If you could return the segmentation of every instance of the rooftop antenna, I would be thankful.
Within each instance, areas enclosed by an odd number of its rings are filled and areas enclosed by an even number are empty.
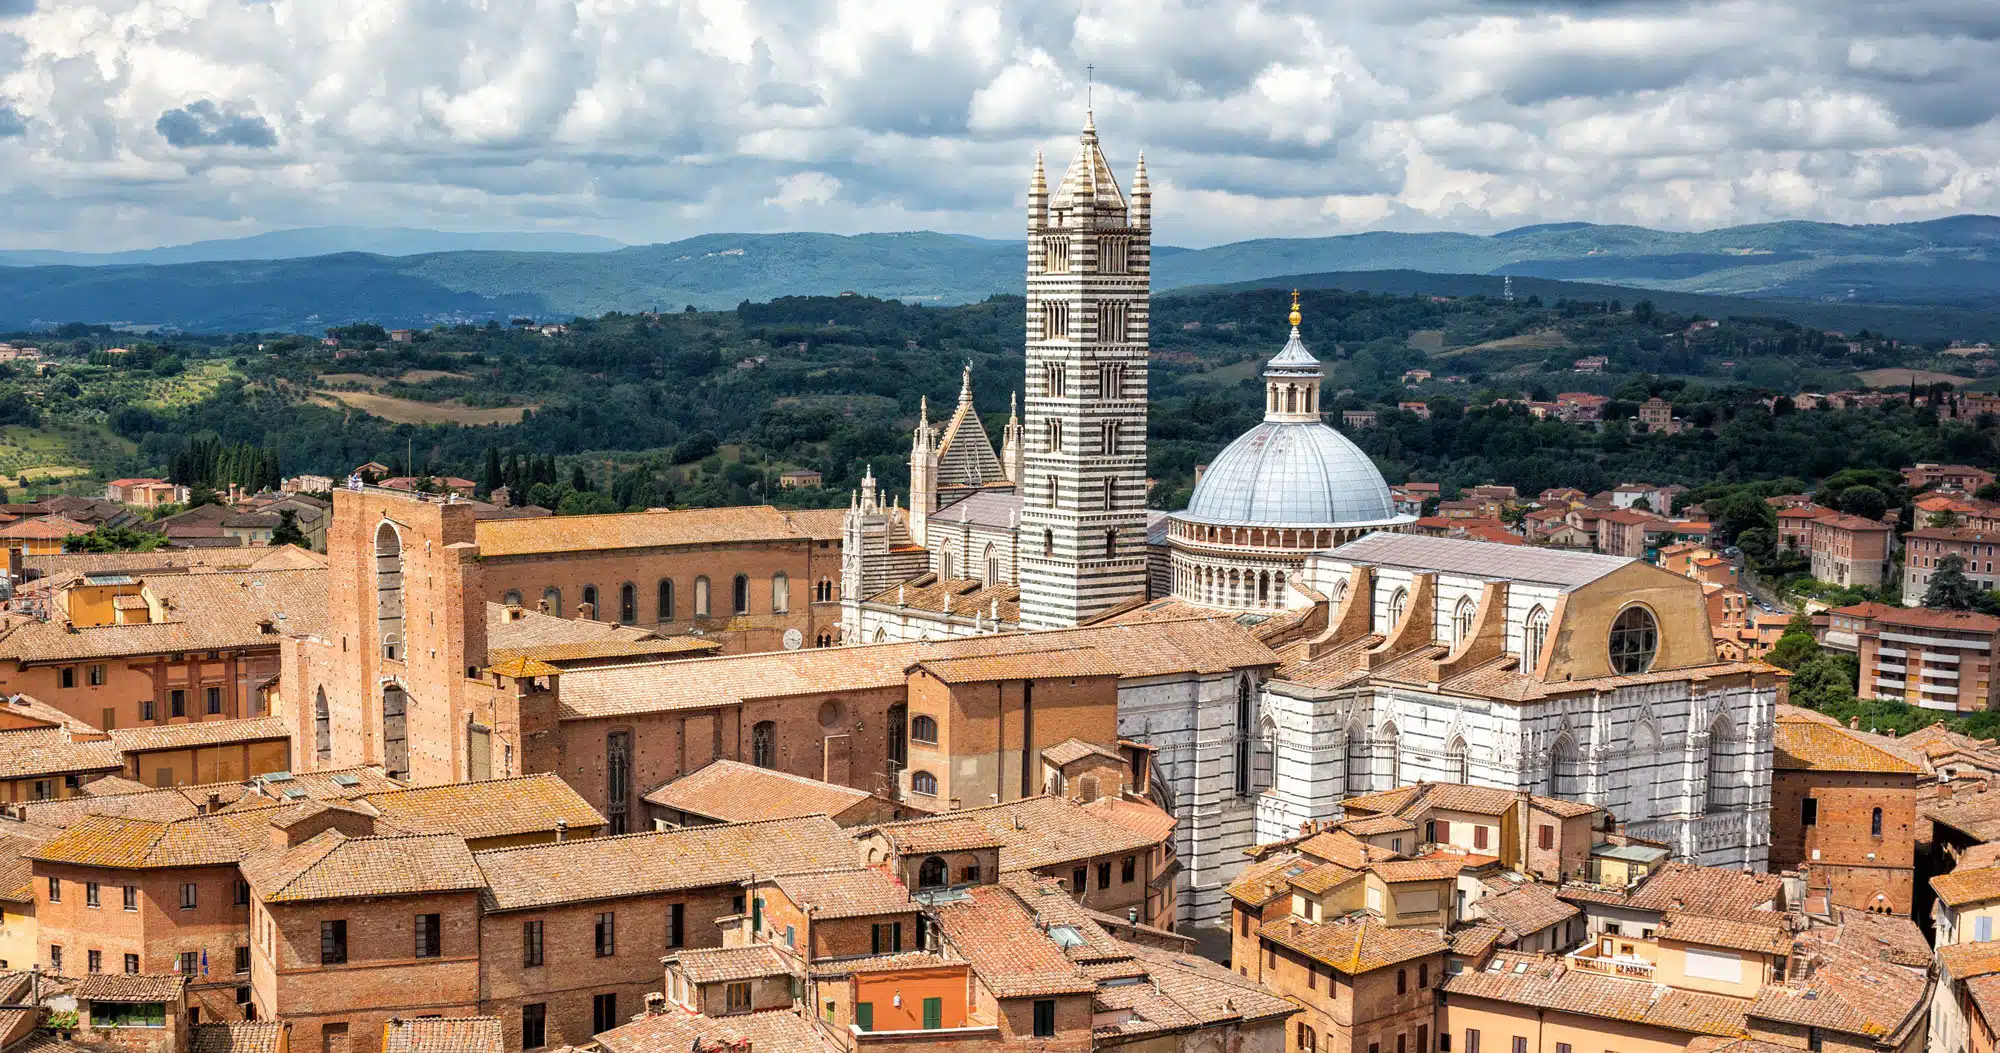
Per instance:
[[[1086,68],[1087,74],[1087,111],[1094,109],[1094,64],[1087,64]]]

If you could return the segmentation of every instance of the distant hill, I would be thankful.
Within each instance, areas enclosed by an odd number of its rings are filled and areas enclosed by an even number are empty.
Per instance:
[[[561,232],[456,233],[423,229],[332,226],[277,231],[239,238],[212,240],[148,249],[98,253],[49,250],[0,250],[0,266],[69,265],[73,266],[150,265],[241,260],[280,260],[357,252],[391,256],[404,256],[453,251],[521,251],[559,253],[604,252],[624,247],[622,242],[596,236]]]
[[[814,233],[710,234],[667,244],[622,247],[597,239],[555,234],[452,235],[435,232],[318,228],[146,252],[142,260],[94,256],[56,266],[0,266],[0,330],[71,321],[169,325],[202,332],[273,328],[307,331],[359,319],[409,327],[526,314],[549,319],[651,309],[721,308],[783,296],[858,293],[931,305],[972,302],[1021,289],[1022,243],[923,232],[845,236]],[[1996,337],[2000,331],[1958,329],[2000,311],[2000,217],[1966,215],[1916,223],[1864,226],[1787,222],[1691,233],[1577,223],[1539,224],[1492,235],[1378,232],[1312,239],[1260,239],[1201,249],[1155,248],[1155,290],[1234,284],[1279,276],[1385,271],[1467,276],[1559,281],[1793,303],[1787,311],[1875,304],[1906,309],[1955,308],[1922,327],[1935,335]],[[524,250],[514,243],[411,252],[440,239],[571,239]],[[341,238],[373,244],[370,254],[292,255]],[[215,258],[261,251],[268,259]],[[0,253],[0,264],[23,255]]]

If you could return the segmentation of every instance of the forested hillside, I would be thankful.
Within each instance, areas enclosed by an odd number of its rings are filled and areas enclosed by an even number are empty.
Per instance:
[[[429,329],[400,344],[375,324],[333,329],[333,345],[299,335],[142,341],[81,325],[31,337],[49,356],[45,376],[19,364],[0,371],[0,469],[67,464],[107,475],[164,473],[197,441],[275,450],[280,472],[337,475],[365,461],[482,479],[494,463],[506,477],[518,459],[559,503],[567,488],[599,495],[589,505],[719,504],[762,499],[841,502],[866,467],[900,490],[919,398],[929,396],[936,417],[956,400],[962,366],[971,364],[978,407],[996,438],[1022,373],[1023,300],[1009,296],[947,309],[850,296],[788,298],[717,312],[682,311],[576,320],[563,333],[495,324]],[[1863,330],[1838,338],[1779,319],[1740,317],[1705,326],[1646,300],[1540,301],[1306,290],[1304,338],[1327,365],[1332,409],[1378,408],[1382,426],[1354,434],[1390,477],[1598,489],[1628,478],[1689,483],[1822,475],[1842,467],[1894,467],[1915,459],[2000,463],[1992,428],[1946,423],[1904,405],[1847,413],[1773,413],[1760,398],[1915,377],[1974,384],[1994,368],[1991,356],[1955,354]],[[1179,507],[1196,467],[1260,417],[1259,365],[1284,343],[1288,297],[1276,289],[1157,297],[1154,309],[1151,439],[1156,506]],[[1469,409],[1500,397],[1547,398],[1566,389],[1609,394],[1616,417],[1653,393],[1668,397],[1693,428],[1678,436],[1635,435],[1620,422],[1599,431],[1530,419],[1519,408]],[[824,472],[825,491],[774,493],[775,474],[796,466]],[[1406,398],[1428,401],[1430,422],[1390,408]],[[1603,374],[1574,373],[1572,362],[1596,354],[1609,360]],[[1405,372],[1421,368],[1433,376],[1406,385]]]

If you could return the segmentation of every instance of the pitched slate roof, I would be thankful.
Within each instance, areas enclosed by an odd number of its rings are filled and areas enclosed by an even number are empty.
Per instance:
[[[815,814],[836,816],[872,797],[868,792],[773,770],[733,760],[719,759],[643,795],[646,802],[709,819],[725,821],[744,821],[796,817]]]
[[[550,833],[564,827],[578,836],[587,836],[608,822],[565,782],[551,772],[542,774],[376,792],[357,798],[402,831],[422,833],[455,833],[469,840]]]
[[[462,837],[446,833],[351,837],[329,829],[289,849],[263,852],[244,861],[241,869],[254,894],[267,903],[312,901],[461,891],[483,888],[485,881]]]
[[[549,844],[493,849],[473,854],[486,880],[488,910],[514,910],[736,883],[755,875],[853,866],[859,857],[851,837],[823,815],[804,817],[572,840]]]

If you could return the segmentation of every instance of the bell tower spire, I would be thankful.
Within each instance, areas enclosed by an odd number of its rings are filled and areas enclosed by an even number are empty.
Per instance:
[[[1089,101],[1076,153],[1053,193],[1048,191],[1039,157],[1030,182],[1027,290],[1027,375],[1018,433],[1011,423],[1003,462],[1024,498],[1018,529],[1022,624],[1027,628],[1056,628],[1075,624],[1145,592],[1145,546],[1147,359],[1150,292],[1150,190],[1128,201],[1104,157]]]

